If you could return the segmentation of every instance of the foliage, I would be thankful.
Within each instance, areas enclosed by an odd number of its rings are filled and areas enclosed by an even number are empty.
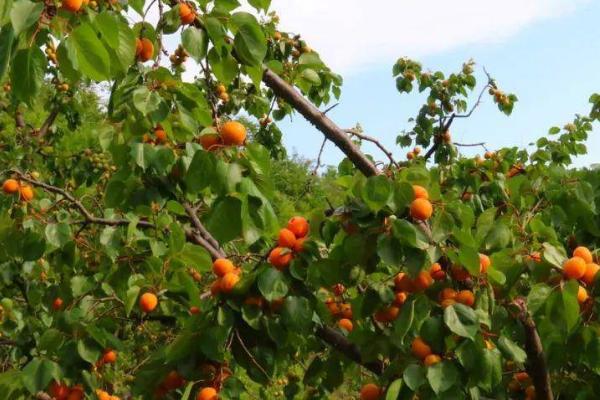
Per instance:
[[[1,354],[0,395],[12,399],[59,397],[60,390],[69,392],[69,399],[89,397],[200,399],[217,390],[220,398],[326,398],[361,392],[362,398],[526,398],[541,397],[546,374],[556,397],[586,399],[600,392],[600,350],[597,270],[599,239],[600,177],[596,171],[570,169],[571,158],[586,152],[584,142],[600,114],[600,95],[591,96],[592,111],[539,139],[532,155],[516,147],[487,151],[484,158],[462,158],[449,132],[453,121],[475,112],[479,99],[469,107],[469,94],[478,86],[472,62],[465,63],[459,73],[426,72],[417,62],[401,58],[392,69],[399,92],[425,91],[429,94],[410,131],[397,139],[403,147],[415,145],[407,162],[378,162],[378,174],[364,176],[348,159],[317,177],[310,162],[286,157],[277,123],[297,110],[297,90],[317,108],[340,96],[341,81],[299,35],[278,31],[278,16],[269,10],[270,0],[248,0],[255,14],[239,11],[237,0],[199,0],[195,3],[127,1],[64,1],[59,9],[53,1],[7,0],[0,4],[1,158],[4,195],[0,196]],[[503,92],[489,75],[479,98],[489,92],[502,113],[510,114],[518,98]],[[330,120],[326,134],[347,154],[361,150],[344,142]],[[162,63],[164,36],[181,37],[181,46]],[[144,15],[148,7],[158,9],[160,23],[134,22],[126,15]],[[181,80],[187,58],[203,72],[193,83]],[[94,93],[95,84],[110,85],[105,105]],[[542,348],[526,345],[539,334]],[[276,73],[282,84],[263,78]],[[310,122],[324,117],[316,110]]]

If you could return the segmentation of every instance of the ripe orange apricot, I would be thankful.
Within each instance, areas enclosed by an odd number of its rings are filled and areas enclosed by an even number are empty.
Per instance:
[[[374,318],[377,321],[383,323],[388,323],[394,321],[398,317],[400,310],[400,308],[396,306],[391,306],[381,309],[375,313]]]
[[[184,3],[180,3],[179,8],[179,12],[180,18],[182,25],[192,24],[195,20],[196,18],[196,14],[195,12],[188,4]]]
[[[167,135],[164,129],[157,127],[154,131],[157,143],[162,144],[160,143],[165,143],[167,140]]]
[[[342,329],[348,331],[346,332],[351,332],[353,329],[353,324],[351,320],[347,318],[343,318],[338,321],[338,326]]]
[[[2,188],[5,194],[13,194],[18,192],[19,190],[19,186],[20,186],[18,181],[13,179],[7,179],[3,184]]]
[[[411,203],[410,210],[410,214],[412,218],[419,220],[426,220],[430,218],[433,213],[433,207],[429,200],[421,198],[417,198]]]
[[[84,398],[84,391],[82,386],[80,385],[76,385],[70,390],[69,395],[68,395],[66,400],[83,400]]]
[[[413,341],[411,345],[411,350],[413,355],[418,358],[420,359],[424,359],[428,356],[432,354],[432,351],[429,345],[422,340],[421,337],[416,337]]]
[[[218,400],[218,395],[216,389],[212,387],[204,387],[199,391],[196,399],[199,400]]]
[[[268,261],[275,267],[280,270],[284,269],[288,266],[292,259],[292,253],[288,249],[281,247],[277,247],[273,249],[269,255]]]
[[[25,185],[20,187],[20,197],[23,201],[27,202],[31,201],[34,197],[34,192],[31,186]]]
[[[66,400],[69,393],[69,387],[65,384],[59,382],[53,381],[49,389],[49,393],[57,400]]]
[[[288,222],[287,229],[288,229],[295,234],[296,238],[303,238],[308,234],[309,230],[309,224],[307,220],[303,217],[299,216],[296,216],[291,218]]]
[[[394,281],[395,287],[397,291],[412,292],[414,291],[414,287],[413,282],[407,274],[402,272],[402,273],[397,274],[394,279]]]
[[[369,383],[364,385],[363,385],[360,391],[360,400],[376,400],[380,399],[382,392],[379,386],[373,383]]]
[[[199,314],[200,312],[200,308],[196,306],[191,306],[189,309],[190,314],[195,315]]]
[[[143,50],[143,45],[141,40],[139,39],[141,38],[136,38],[136,47],[135,54],[136,58],[139,58]]]
[[[570,279],[579,279],[585,275],[586,269],[586,264],[585,260],[580,257],[575,256],[565,261],[563,265],[563,272],[566,277]]]
[[[529,376],[527,372],[518,372],[513,375],[513,378],[518,382],[525,382],[529,380]]]
[[[452,298],[448,298],[450,299],[446,299],[442,300],[440,304],[443,309],[444,307],[444,309],[452,305],[456,304],[456,300]]]
[[[395,304],[398,306],[399,306],[403,305],[406,301],[408,297],[408,296],[407,292],[400,291],[395,294],[394,303]]]
[[[437,281],[443,280],[446,278],[446,274],[439,263],[434,263],[431,267],[429,272],[432,278]]]
[[[225,293],[230,293],[238,282],[239,282],[240,278],[237,274],[233,272],[229,272],[222,277],[221,282],[221,290]]]
[[[305,237],[304,237],[296,240],[294,245],[293,248],[294,252],[300,253],[304,251],[304,244],[307,238]]]
[[[292,249],[293,249],[294,246],[297,240],[295,235],[291,230],[284,228],[279,231],[278,240],[278,245],[282,247],[286,247]]]
[[[142,295],[139,300],[139,306],[143,313],[148,313],[152,311],[156,308],[158,304],[158,300],[157,296],[153,293],[147,292]]]
[[[579,286],[578,290],[577,297],[579,304],[582,304],[586,302],[589,296],[588,295],[587,291],[584,287],[580,286]]]
[[[98,389],[97,388],[96,392],[98,399],[99,400],[111,400],[111,396],[105,391]]]
[[[439,355],[433,354],[429,354],[431,355],[426,356],[424,360],[424,365],[428,367],[438,363],[441,362],[441,358]]]
[[[445,288],[440,292],[439,297],[441,301],[443,301],[449,299],[455,299],[457,295],[457,291],[452,288]]]
[[[592,253],[591,252],[588,248],[583,246],[579,246],[574,250],[573,255],[575,257],[579,257],[583,259],[586,263],[592,263],[593,261]]]
[[[600,269],[600,265],[593,263],[588,263],[586,266],[586,270],[584,276],[580,279],[588,285],[591,285],[594,281],[596,275]]]
[[[145,62],[153,58],[154,54],[154,46],[152,42],[147,38],[143,38],[141,39],[142,49],[138,57],[140,61]]]
[[[219,147],[218,146],[222,144],[221,138],[220,135],[216,134],[217,133],[213,133],[211,134],[205,134],[200,136],[199,141],[202,147],[206,150],[210,151],[215,149]]]
[[[116,362],[117,358],[117,353],[113,350],[109,349],[105,351],[103,355],[102,360],[105,364],[111,364]]]
[[[417,291],[423,291],[430,287],[433,283],[433,279],[428,271],[420,271],[417,277],[413,282],[414,289]]]
[[[236,146],[243,145],[247,135],[245,126],[239,122],[235,121],[229,121],[222,125],[220,131],[223,142],[226,145],[232,145]]]
[[[457,293],[455,300],[457,302],[465,305],[471,307],[474,305],[475,301],[475,297],[473,293],[469,290],[463,290]]]
[[[336,316],[340,314],[341,312],[341,310],[338,304],[333,298],[328,298],[325,303],[328,309],[332,316]]]
[[[213,267],[212,267],[214,274],[220,277],[224,276],[228,273],[232,272],[236,269],[235,268],[234,264],[229,260],[228,259],[220,258],[221,259],[216,259],[213,263]]]
[[[428,200],[429,199],[429,195],[427,190],[422,186],[418,185],[413,185],[414,199],[418,199],[419,198]]]
[[[480,265],[480,272],[483,273],[487,273],[487,271],[489,267],[491,264],[491,260],[487,255],[479,253]]]
[[[350,304],[348,303],[343,303],[341,304],[340,305],[340,314],[341,314],[343,318],[350,319],[352,319],[353,315],[352,308]]]
[[[183,386],[185,384],[185,380],[179,375],[177,371],[170,371],[164,379],[163,384],[164,387],[169,390],[174,390],[178,388]]]
[[[57,311],[61,309],[63,304],[63,300],[59,297],[55,298],[52,304],[52,306],[53,310]]]
[[[62,3],[63,8],[64,8],[69,11],[73,12],[77,12],[81,8],[83,1],[81,0],[63,0]]]

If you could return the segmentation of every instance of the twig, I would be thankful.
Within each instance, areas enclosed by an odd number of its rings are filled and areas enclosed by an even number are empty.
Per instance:
[[[186,212],[190,218],[192,224],[197,231],[199,235],[203,238],[212,249],[214,254],[218,255],[217,259],[218,258],[225,258],[226,256],[225,252],[221,249],[219,244],[210,233],[204,226],[198,217],[194,209],[190,203],[184,202],[183,206]]]
[[[79,222],[86,224],[97,224],[111,226],[118,226],[129,225],[131,221],[124,219],[108,219],[96,217],[87,210],[84,205],[71,194],[62,189],[30,178],[21,172],[13,169],[9,171],[18,176],[20,180],[30,183],[34,186],[39,187],[49,192],[61,195],[75,207],[86,220]],[[155,228],[155,225],[147,221],[138,221],[137,226],[147,228]]]
[[[158,47],[157,52],[157,57],[153,66],[153,70],[159,67],[163,48],[162,39],[163,26],[161,25],[161,28],[157,34],[156,39]],[[159,21],[162,23],[164,11],[163,10],[163,5],[162,0],[158,0],[159,17]]]
[[[325,137],[323,140],[322,144],[321,144],[317,159],[316,164],[312,172],[312,176],[316,176],[321,164],[321,159],[324,149],[326,143],[328,139]]]
[[[370,136],[364,134],[360,132],[356,129],[346,129],[345,132],[362,140],[368,141],[376,145],[388,158],[393,165],[399,168],[398,163],[394,159],[391,151],[387,150],[378,140]]]
[[[453,142],[454,145],[460,147],[473,147],[480,146],[484,148],[485,149],[486,142],[475,143],[469,144],[465,144],[461,143]]]
[[[329,107],[325,110],[322,112],[324,116],[326,114],[338,106],[341,103],[337,103]]]
[[[266,378],[270,381],[270,376],[258,362],[252,354],[248,349],[241,338],[237,329],[235,329],[235,336],[240,344],[241,346],[247,354],[255,366],[264,374]]]

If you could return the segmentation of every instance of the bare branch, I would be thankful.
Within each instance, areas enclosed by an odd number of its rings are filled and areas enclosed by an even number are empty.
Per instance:
[[[387,150],[378,140],[373,137],[364,134],[356,129],[346,129],[345,132],[362,140],[370,142],[376,145],[388,158],[393,165],[399,168],[398,163],[394,159],[391,151]]]
[[[321,159],[324,149],[326,143],[328,139],[325,137],[323,140],[322,144],[321,144],[317,159],[316,164],[312,172],[312,176],[316,176],[319,168],[320,168],[321,164]]]
[[[371,176],[380,174],[380,172],[370,160],[361,152],[344,131],[306,99],[295,89],[271,70],[265,69],[263,76],[263,82],[272,89],[275,94],[283,99],[297,110],[302,115],[318,129],[342,151],[364,175]]]
[[[484,142],[468,144],[459,143],[457,142],[453,142],[454,145],[460,147],[474,147],[481,146],[485,148],[486,143]]]
[[[238,342],[246,353],[252,362],[265,376],[268,380],[270,380],[270,376],[258,362],[253,355],[248,349],[244,343],[237,329],[235,329],[235,336]]]
[[[323,112],[324,116],[326,114],[338,106],[341,103],[337,103],[329,107],[325,110]]]

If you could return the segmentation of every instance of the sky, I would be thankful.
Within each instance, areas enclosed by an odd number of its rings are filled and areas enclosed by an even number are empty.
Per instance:
[[[339,105],[328,114],[341,128],[350,128],[360,123],[366,134],[379,138],[399,160],[404,159],[406,151],[394,145],[397,134],[412,127],[408,119],[415,115],[423,100],[423,96],[400,94],[396,91],[391,67],[399,57],[408,56],[421,62],[425,69],[438,70],[448,73],[459,71],[463,62],[473,58],[477,63],[476,69],[479,85],[473,95],[473,101],[485,79],[482,67],[486,68],[505,92],[515,93],[519,99],[511,116],[507,117],[498,111],[491,99],[487,96],[471,118],[456,120],[452,128],[453,140],[463,143],[486,142],[487,148],[494,149],[506,146],[525,146],[546,134],[550,126],[562,126],[571,120],[576,113],[589,113],[589,96],[595,91],[600,92],[600,0],[459,0],[450,2],[438,0],[272,0],[271,7],[281,17],[280,30],[298,32],[332,69],[345,77]],[[298,114],[279,124],[284,134],[284,143],[290,152],[312,159],[317,157],[324,136]],[[600,133],[594,132],[587,143],[591,153],[575,160],[578,167],[600,162]],[[324,164],[336,165],[344,155],[328,142],[323,155]],[[365,146],[366,150],[382,161],[385,157],[373,147]],[[466,149],[467,154],[474,154],[481,149]]]

